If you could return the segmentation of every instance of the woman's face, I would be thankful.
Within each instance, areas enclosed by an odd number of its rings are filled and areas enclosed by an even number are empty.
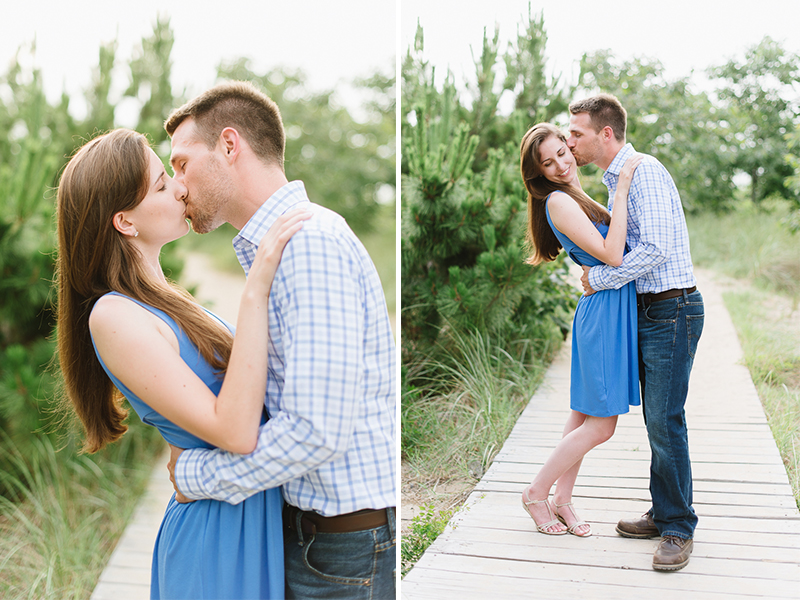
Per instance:
[[[167,174],[161,161],[152,149],[148,148],[149,162],[148,185],[147,192],[143,200],[134,209],[127,211],[129,220],[133,222],[139,234],[137,240],[143,243],[164,244],[186,235],[190,229],[186,218],[185,207],[186,188]]]
[[[570,150],[565,142],[555,135],[551,135],[539,145],[539,162],[543,176],[550,181],[555,183],[567,185],[571,184],[577,177],[577,167],[576,162]]]

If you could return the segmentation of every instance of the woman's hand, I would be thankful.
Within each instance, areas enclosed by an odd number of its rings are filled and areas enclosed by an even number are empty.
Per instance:
[[[281,215],[270,228],[260,242],[255,258],[248,275],[248,284],[260,285],[262,292],[268,295],[276,272],[280,262],[283,250],[293,235],[302,228],[304,221],[310,218],[312,214],[307,208],[297,208]]]
[[[618,189],[623,189],[625,197],[627,197],[635,170],[643,160],[644,155],[637,153],[627,159],[620,172],[618,183]]]

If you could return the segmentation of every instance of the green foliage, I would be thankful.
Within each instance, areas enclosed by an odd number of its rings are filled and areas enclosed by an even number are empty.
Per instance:
[[[767,35],[758,45],[748,48],[742,61],[731,60],[724,65],[710,69],[711,75],[725,82],[717,93],[725,108],[723,116],[730,124],[728,143],[733,152],[735,165],[750,176],[751,199],[755,204],[773,194],[798,201],[797,191],[787,184],[787,178],[793,174],[792,168],[784,159],[788,149],[786,136],[794,130],[800,116],[800,103],[797,96],[797,83],[800,78],[800,56],[786,51]]]
[[[691,215],[687,218],[693,261],[698,266],[709,268],[735,278],[753,281],[764,289],[786,295],[796,302],[800,301],[800,238],[785,227],[786,218],[797,211],[791,211],[792,205],[787,201],[774,199],[754,205],[748,201],[740,202],[734,210],[722,215],[708,214]]]
[[[357,233],[369,231],[382,203],[393,205],[395,193],[395,115],[394,77],[377,73],[358,82],[362,91],[369,94],[371,99],[365,106],[363,121],[356,120],[345,107],[338,104],[332,91],[313,92],[308,89],[303,72],[273,69],[264,74],[253,73],[246,58],[221,65],[218,70],[219,78],[252,81],[279,105],[286,130],[286,146],[285,167],[288,179],[303,179],[311,199],[341,214]]]
[[[118,43],[116,40],[100,46],[98,64],[93,70],[91,87],[86,91],[86,97],[88,108],[86,123],[92,130],[105,131],[113,128],[115,121],[115,107],[109,96],[112,84],[112,71],[115,65]]]
[[[685,209],[690,211],[707,210],[721,211],[728,208],[735,189],[734,178],[736,170],[732,154],[724,150],[731,132],[730,124],[723,121],[705,93],[694,93],[685,78],[669,82],[664,76],[662,64],[658,60],[635,59],[619,62],[606,50],[583,56],[581,63],[580,87],[586,97],[599,90],[616,95],[626,109],[628,117],[627,140],[632,143],[637,151],[651,154],[661,161],[677,183]],[[593,197],[608,196],[605,186],[598,182],[593,186],[584,186]]]
[[[172,62],[170,57],[174,41],[174,34],[169,25],[169,20],[157,17],[152,36],[143,39],[140,46],[135,49],[133,58],[130,63],[130,84],[125,93],[129,97],[138,99],[140,103],[139,118],[136,130],[147,135],[156,147],[167,140],[168,136],[163,127],[164,121],[171,111],[184,102],[183,97],[174,95],[171,82]],[[103,49],[101,49],[101,71],[103,66]],[[168,154],[166,148],[160,151],[163,156]]]
[[[18,143],[18,151],[0,165],[0,187],[4,195],[0,207],[0,349],[12,343],[26,343],[42,335],[47,335],[52,324],[52,306],[50,300],[50,287],[53,276],[52,252],[54,247],[54,236],[52,232],[52,200],[46,197],[54,174],[58,164],[56,155],[35,139],[25,138]]]
[[[153,428],[139,423],[132,424],[132,429],[119,443],[92,456],[77,455],[77,446],[71,443],[59,453],[48,436],[36,435],[17,445],[5,435],[0,435],[5,464],[11,469],[0,469],[0,488],[6,491],[0,496],[0,597],[10,600],[37,598],[52,600],[89,598],[98,578],[144,488],[155,457],[164,445]]]
[[[403,535],[401,547],[402,577],[404,577],[425,551],[445,529],[452,515],[452,511],[436,511],[432,505],[426,505],[420,508],[420,513],[413,518],[408,532]]]
[[[569,315],[577,296],[567,282],[564,261],[535,268],[526,265],[523,245],[527,196],[518,173],[518,139],[532,122],[520,127],[520,112],[505,121],[496,116],[498,96],[493,93],[493,65],[498,59],[496,39],[484,42],[484,53],[476,64],[478,71],[478,97],[469,110],[461,105],[451,76],[447,76],[440,91],[435,88],[434,72],[422,58],[422,31],[418,30],[414,56],[410,51],[404,63],[404,82],[416,96],[405,95],[403,126],[402,286],[404,362],[413,362],[429,352],[448,352],[457,337],[468,331],[483,332],[510,345],[517,339],[553,340],[569,330]],[[513,65],[541,64],[541,56],[530,57],[525,53],[538,46],[528,38],[541,36],[541,21],[531,20],[527,36],[519,36],[527,45],[511,48]],[[487,127],[495,139],[494,148],[487,149],[485,160],[476,159]],[[520,66],[508,82],[530,82],[533,76]],[[471,128],[478,123],[483,128],[476,134]]]
[[[401,412],[401,443],[403,458],[414,470],[425,473],[429,479],[464,477],[470,472],[485,471],[500,448],[538,385],[553,352],[558,346],[525,341],[506,351],[506,340],[496,340],[478,332],[472,332],[462,335],[455,334],[452,347],[404,366]]]

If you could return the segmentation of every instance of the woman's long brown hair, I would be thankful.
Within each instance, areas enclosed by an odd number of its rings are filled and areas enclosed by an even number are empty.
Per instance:
[[[84,451],[95,452],[125,434],[127,412],[122,405],[122,397],[102,368],[93,348],[89,328],[89,315],[97,300],[109,291],[115,291],[157,308],[171,316],[212,366],[222,373],[226,368],[232,343],[232,335],[194,302],[189,294],[173,283],[168,290],[156,284],[144,269],[141,253],[112,224],[113,214],[136,207],[146,195],[149,169],[146,137],[134,131],[119,129],[95,138],[80,148],[67,165],[60,180],[57,197],[58,255],[56,269],[58,301],[57,347],[67,398],[63,401],[75,411],[85,430]]]
[[[573,198],[592,221],[596,223],[610,224],[610,215],[602,206],[594,201],[579,187],[555,183],[547,179],[543,174],[540,158],[540,145],[554,135],[566,144],[566,138],[559,129],[548,123],[539,123],[530,128],[523,137],[520,148],[521,160],[520,164],[521,174],[528,193],[528,224],[526,240],[533,253],[525,262],[536,266],[542,262],[554,260],[562,247],[548,223],[546,215],[546,199],[553,191],[561,191]]]

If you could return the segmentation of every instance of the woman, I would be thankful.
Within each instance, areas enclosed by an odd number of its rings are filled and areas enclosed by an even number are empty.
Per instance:
[[[574,317],[572,348],[571,409],[562,438],[534,480],[522,493],[523,505],[541,533],[552,535],[572,534],[583,538],[592,535],[590,526],[578,518],[572,503],[572,492],[584,455],[591,449],[609,439],[614,433],[618,415],[629,411],[629,405],[639,405],[636,294],[632,282],[617,290],[609,290],[580,298]],[[641,160],[641,155],[631,158],[622,169],[614,200],[613,218],[603,206],[595,202],[581,189],[575,161],[563,135],[555,126],[544,123],[535,125],[524,136],[521,145],[521,171],[528,193],[528,241],[534,251],[528,262],[534,265],[555,259],[562,246],[576,264],[592,266],[603,262],[617,267],[622,261],[627,230],[627,197],[633,173]],[[549,500],[550,488],[557,482],[552,504]]]
[[[68,397],[86,432],[85,451],[94,452],[124,435],[126,414],[116,387],[129,401],[144,422],[156,426],[167,441],[179,447],[217,447],[242,454],[254,450],[259,426],[263,419],[267,366],[267,299],[283,247],[311,213],[296,211],[281,218],[264,238],[243,293],[235,342],[230,327],[195,303],[187,293],[167,280],[158,262],[162,246],[188,233],[189,226],[185,219],[185,188],[170,177],[142,134],[122,128],[91,140],[73,156],[63,173],[58,190],[58,350]],[[151,598],[279,598],[284,594],[280,489],[260,493],[236,506],[211,500],[180,504],[171,498],[157,539],[152,566]]]

